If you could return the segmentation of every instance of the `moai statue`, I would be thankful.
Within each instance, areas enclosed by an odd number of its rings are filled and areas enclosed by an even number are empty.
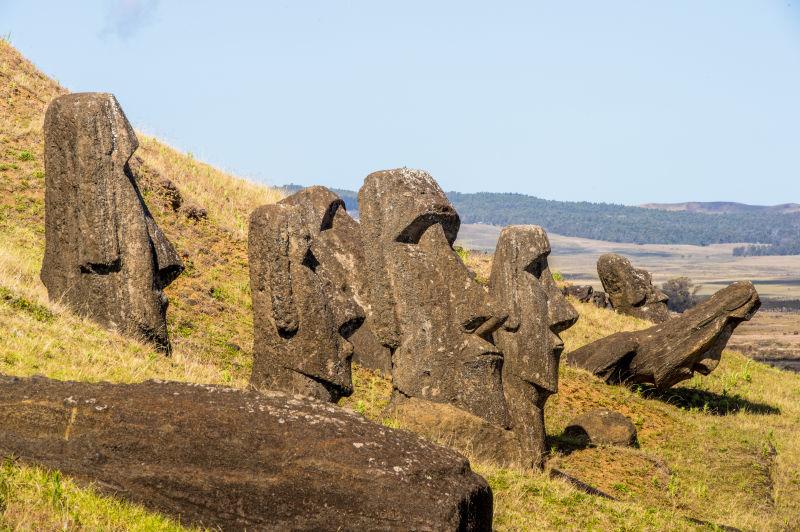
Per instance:
[[[138,146],[137,137],[114,96],[103,93],[80,93],[57,97],[48,106],[44,122],[46,180],[45,203],[45,232],[46,244],[41,277],[51,300],[65,303],[77,313],[87,316],[104,326],[153,343],[168,354],[170,350],[166,324],[167,300],[162,291],[183,271],[183,265],[174,248],[157,226],[144,203],[127,163]]]
[[[312,186],[304,189],[281,200],[279,204],[296,205],[304,210],[309,220],[322,220],[321,225],[309,227],[315,247],[315,252],[338,285],[364,310],[365,321],[348,339],[353,345],[353,360],[370,369],[382,371],[386,376],[391,373],[391,351],[379,342],[372,331],[372,312],[366,296],[366,288],[362,272],[365,267],[361,231],[358,223],[347,213],[344,201],[335,193],[323,186]]]
[[[363,322],[364,314],[341,279],[336,279],[338,264],[332,258],[322,236],[330,227],[335,213],[327,209],[319,210],[302,200],[296,206],[290,202],[260,207],[251,214],[249,226],[249,265],[254,317],[254,360],[250,384],[258,388],[278,389],[333,402],[352,393],[351,362],[353,347],[347,339]]]
[[[554,282],[548,264],[548,256],[551,250],[545,231],[537,225],[507,226],[502,230],[496,248],[489,280],[489,291],[498,306],[504,305],[508,313],[508,319],[495,334],[498,346],[504,353],[503,384],[513,430],[530,466],[541,467],[546,451],[544,417],[544,405],[549,396],[557,392],[559,359],[564,346],[558,334],[575,324],[578,316]]]
[[[592,372],[608,383],[650,383],[661,389],[666,389],[683,380],[691,378],[695,371],[705,376],[716,368],[729,338],[739,323],[750,319],[760,306],[759,296],[751,282],[736,282],[714,294],[711,298],[686,311],[678,317],[643,330],[632,332],[620,332],[593,342],[568,354],[568,363]]]
[[[602,254],[597,261],[597,271],[604,289],[607,293],[613,308],[622,313],[657,323],[661,323],[668,320],[670,316],[666,303],[668,298],[663,292],[653,286],[651,274],[643,269],[636,269],[627,258],[617,254]]]
[[[459,217],[442,190],[429,174],[423,171],[404,168],[377,172],[368,176],[359,192],[360,223],[364,242],[364,273],[373,315],[373,331],[381,343],[392,350],[392,371],[395,402],[408,397],[452,405],[501,427],[508,427],[508,415],[503,394],[501,377],[502,355],[493,342],[493,334],[506,318],[491,307],[486,289],[478,284],[452,248],[460,223]]]

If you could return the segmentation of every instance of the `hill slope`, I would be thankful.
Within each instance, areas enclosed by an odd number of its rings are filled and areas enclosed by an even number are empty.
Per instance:
[[[473,467],[491,481],[495,495],[497,529],[714,529],[708,522],[748,529],[788,529],[797,525],[800,507],[800,376],[755,363],[736,353],[727,351],[720,366],[710,377],[694,379],[660,397],[622,387],[606,386],[585,372],[562,367],[560,393],[548,402],[547,421],[556,466],[613,495],[616,501],[588,495],[548,476],[473,460]],[[244,221],[253,206],[275,200],[279,194],[220,172],[145,137],[139,151],[148,204],[157,220],[187,262],[187,271],[167,290],[170,298],[169,321],[176,354],[168,360],[147,346],[102,329],[48,300],[38,276],[43,250],[43,178],[41,124],[46,102],[64,90],[41,74],[4,41],[0,46],[0,372],[15,375],[42,374],[59,379],[138,381],[154,377],[244,386],[251,365],[252,327],[247,278]],[[100,496],[91,487],[79,486],[58,474],[8,461],[0,466],[0,529],[180,530],[180,523],[119,500]],[[612,408],[627,414],[639,427],[640,449],[573,448],[560,436],[570,417],[596,407]],[[564,335],[568,351],[611,332],[644,327],[646,323],[576,303],[581,319]],[[378,421],[395,426],[397,421],[381,417],[391,389],[390,382],[363,370],[356,370],[356,394],[344,403]],[[173,212],[156,186],[163,178],[175,182],[186,202],[207,209],[209,219],[197,222],[187,219],[185,207]]]
[[[648,203],[639,206],[643,208],[671,211],[680,211],[697,212],[713,214],[726,213],[745,214],[769,212],[781,214],[800,212],[800,204],[794,203],[788,203],[771,206],[753,205],[734,202],[684,202],[682,203]]]

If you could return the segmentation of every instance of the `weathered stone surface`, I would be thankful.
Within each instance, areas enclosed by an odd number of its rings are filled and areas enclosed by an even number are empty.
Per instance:
[[[594,291],[592,285],[565,285],[562,289],[563,296],[573,297],[579,301],[585,303],[590,301]]]
[[[274,392],[265,394],[203,385],[155,382],[128,384],[58,382],[43,378],[19,379],[0,376],[0,457],[12,455],[25,462],[56,469],[94,484],[99,489],[180,518],[185,523],[232,530],[491,530],[492,494],[486,482],[471,470],[465,458],[404,431],[393,430],[372,423],[358,415],[320,401]]]
[[[687,311],[678,317],[641,331],[617,333],[589,344],[567,355],[569,364],[586,369],[610,383],[651,383],[660,389],[666,389],[683,380],[691,378],[695,371],[707,376],[717,366],[723,350],[733,331],[740,322],[750,319],[760,306],[759,296],[751,282],[736,282],[714,294],[711,298]]]
[[[208,213],[206,209],[201,207],[197,205],[192,204],[185,206],[184,213],[187,218],[193,221],[198,222],[204,220],[208,218]]]
[[[607,294],[605,292],[601,291],[594,290],[591,295],[590,300],[596,307],[601,308],[613,308]]]
[[[571,421],[565,429],[564,435],[577,440],[586,445],[605,445],[632,446],[637,443],[637,431],[635,425],[626,417],[618,412],[606,409],[596,409],[578,416]]]
[[[528,465],[541,466],[546,452],[544,417],[544,408],[547,398],[558,390],[558,367],[563,344],[558,334],[575,324],[578,315],[555,284],[547,260],[551,250],[545,230],[537,226],[508,226],[502,230],[495,251],[489,283],[489,290],[498,308],[503,308],[509,317],[495,335],[496,342],[504,356],[502,375],[506,402],[511,416],[511,427],[529,461]]]
[[[251,385],[294,392],[330,401],[352,394],[351,364],[352,346],[346,339],[364,322],[364,312],[354,301],[347,285],[337,277],[338,264],[319,232],[333,221],[333,212],[316,209],[308,194],[295,201],[263,206],[255,210],[250,216],[248,249],[254,318],[254,357]]]
[[[604,289],[607,294],[614,309],[622,313],[657,323],[661,323],[669,319],[670,315],[666,304],[667,296],[660,290],[653,286],[651,274],[645,270],[634,268],[628,259],[620,255],[614,253],[601,255],[597,263],[597,271]]]
[[[403,168],[369,174],[359,192],[359,208],[365,259],[365,275],[373,317],[373,331],[381,343],[392,350],[392,373],[396,402],[411,397],[453,405],[502,427],[508,427],[509,421],[501,381],[502,354],[493,343],[492,335],[507,317],[491,308],[485,288],[478,284],[452,248],[460,223],[458,215],[437,183],[424,171]]]
[[[295,205],[304,210],[306,218],[310,220],[321,220],[321,225],[309,227],[312,235],[313,252],[328,273],[335,285],[339,287],[363,309],[365,317],[364,323],[348,339],[353,345],[353,360],[368,368],[380,370],[388,375],[391,371],[391,351],[377,340],[372,330],[373,317],[372,310],[368,300],[364,277],[361,273],[365,268],[363,245],[359,224],[346,211],[344,201],[333,192],[323,186],[312,186],[304,189],[280,201],[281,204]]]
[[[44,126],[46,183],[45,200],[45,253],[41,275],[51,300],[65,303],[76,312],[87,316],[105,326],[154,343],[164,351],[169,352],[166,318],[167,300],[161,291],[183,271],[183,265],[174,248],[157,226],[144,203],[127,163],[138,146],[136,136],[114,96],[100,93],[79,93],[62,96],[53,100],[47,109]]]

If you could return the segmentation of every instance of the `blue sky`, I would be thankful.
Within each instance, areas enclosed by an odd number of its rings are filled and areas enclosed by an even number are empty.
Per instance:
[[[144,0],[22,1],[0,0],[0,32],[46,73],[73,91],[107,91],[115,93],[135,126],[220,167],[260,182],[316,184],[356,189],[370,171],[400,166],[427,168],[446,190],[522,192],[552,199],[626,203],[727,200],[764,204],[800,201],[800,0],[731,0],[491,2],[341,1],[223,2]]]

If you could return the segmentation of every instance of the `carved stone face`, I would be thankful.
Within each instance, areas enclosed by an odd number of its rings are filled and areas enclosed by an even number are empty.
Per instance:
[[[250,383],[256,386],[281,389],[332,401],[352,393],[351,360],[353,349],[347,338],[363,323],[364,315],[341,279],[337,279],[338,270],[330,251],[323,243],[325,231],[332,229],[333,218],[326,218],[331,209],[316,209],[307,195],[293,201],[260,207],[250,216],[249,257],[254,316],[254,365]]]
[[[688,310],[678,317],[641,331],[618,333],[589,344],[569,354],[569,363],[588,370],[609,382],[650,383],[661,389],[668,388],[681,381],[692,377],[695,372],[706,375],[716,368],[724,348],[735,327],[752,316],[761,305],[758,295],[751,282],[737,282],[715,293],[710,299]]]
[[[46,113],[44,130],[46,179],[45,205],[46,247],[41,276],[51,299],[63,301],[76,311],[108,327],[151,341],[164,350],[170,351],[166,328],[166,299],[161,291],[183,271],[183,266],[174,248],[157,226],[144,203],[128,163],[138,146],[137,138],[114,96],[100,93],[79,93],[62,96],[52,101]]]
[[[501,376],[502,355],[493,343],[493,334],[506,317],[492,309],[485,289],[477,283],[452,248],[460,223],[458,216],[445,195],[430,175],[420,170],[398,169],[374,173],[367,177],[359,195],[360,214],[370,298],[376,319],[376,333],[384,344],[395,349],[392,357],[394,386],[402,394],[432,401],[452,404],[504,427],[508,421],[503,396]]]
[[[613,254],[605,254],[598,258],[597,269],[601,282],[611,301],[613,307],[622,313],[659,323],[666,321],[670,317],[666,304],[668,297],[652,284],[652,277],[646,270],[634,268],[630,261],[621,255]]]
[[[547,261],[551,248],[546,234],[540,226],[508,226],[502,230],[496,249],[489,284],[490,292],[498,305],[504,305],[510,316],[496,336],[505,357],[505,370],[549,393],[557,393],[558,367],[563,345],[559,333],[573,325],[579,316],[566,300],[553,280]]]

